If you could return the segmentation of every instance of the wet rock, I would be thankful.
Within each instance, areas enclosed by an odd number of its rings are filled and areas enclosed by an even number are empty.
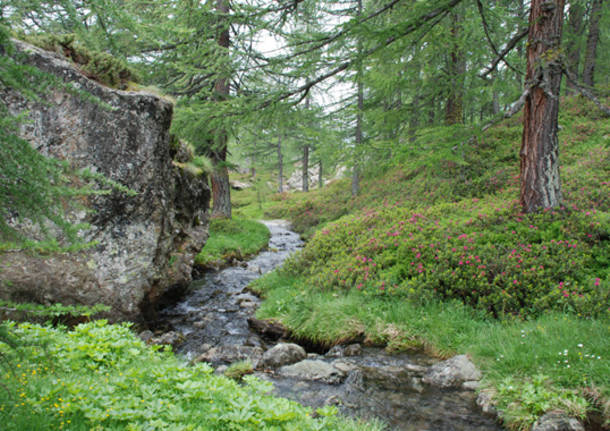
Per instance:
[[[532,427],[532,431],[585,431],[584,427],[577,419],[567,416],[567,414],[561,411],[552,411],[540,417]]]
[[[183,341],[184,337],[179,333],[175,331],[170,331],[159,336],[153,337],[149,339],[149,344],[162,345],[170,345],[174,346],[178,344]]]
[[[410,379],[410,388],[419,393],[422,393],[424,390],[424,388],[422,384],[422,380],[420,378],[414,377]]]
[[[466,355],[459,355],[431,366],[424,376],[423,381],[427,384],[444,388],[455,387],[459,387],[466,381],[476,381],[481,379],[481,373],[469,359]]]
[[[352,371],[357,369],[358,367],[357,365],[351,362],[343,360],[336,360],[332,362],[332,365],[339,370],[345,373],[348,373]]]
[[[483,390],[479,392],[476,401],[476,403],[479,407],[483,413],[493,417],[497,417],[497,411],[493,403],[493,398],[492,393],[488,390]]]
[[[324,405],[330,405],[339,406],[344,404],[343,400],[337,395],[332,395],[324,401]]]
[[[364,382],[364,377],[362,371],[357,369],[349,373],[345,382],[346,389],[347,393],[355,391],[363,392],[367,389]]]
[[[141,331],[138,335],[139,338],[146,343],[150,343],[149,342],[153,337],[154,335],[152,331],[148,330]]]
[[[230,345],[226,346],[219,346],[210,348],[209,350],[196,358],[193,362],[208,362],[212,364],[229,364],[240,361],[249,360],[251,361],[253,365],[256,365],[263,355],[263,348],[252,346]]]
[[[325,356],[330,357],[343,357],[344,355],[344,347],[339,345],[335,346],[333,346],[326,354]]]
[[[307,359],[318,359],[322,357],[322,355],[315,353],[308,353],[307,355]]]
[[[287,331],[281,324],[273,320],[261,320],[251,317],[247,319],[249,327],[261,335],[271,340],[277,340],[285,336]]]
[[[357,343],[346,346],[344,350],[344,355],[347,356],[358,356],[362,354],[362,348],[360,344]]]
[[[346,374],[326,362],[319,360],[303,360],[303,361],[290,365],[284,366],[279,369],[279,374],[284,377],[294,378],[301,380],[318,381],[330,384],[339,384],[345,379]]]
[[[280,343],[265,352],[259,365],[265,368],[277,368],[286,365],[293,364],[306,358],[306,352],[301,346],[291,343]]]

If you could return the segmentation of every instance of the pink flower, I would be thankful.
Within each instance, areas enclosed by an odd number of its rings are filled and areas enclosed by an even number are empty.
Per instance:
[[[599,286],[600,284],[600,278],[596,278],[594,284],[595,286]]]
[[[513,284],[515,285],[519,283],[518,282],[517,280],[513,280]]]

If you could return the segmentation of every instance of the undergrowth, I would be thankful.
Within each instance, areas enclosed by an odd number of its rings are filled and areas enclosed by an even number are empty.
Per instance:
[[[372,172],[363,180],[359,197],[351,198],[348,181],[338,181],[320,191],[278,196],[268,215],[287,218],[310,239],[303,251],[287,261],[283,269],[258,280],[253,287],[266,297],[258,317],[278,318],[297,335],[330,345],[353,339],[384,345],[391,351],[421,349],[442,357],[460,352],[471,354],[486,376],[484,385],[490,389],[508,427],[526,430],[542,413],[560,407],[577,417],[609,403],[610,349],[605,342],[610,334],[610,151],[607,141],[610,131],[610,122],[597,117],[590,105],[575,97],[562,104],[560,142],[563,207],[530,215],[522,214],[518,202],[520,127],[514,119],[492,129],[471,143],[460,163],[450,160],[431,160],[425,153]],[[600,394],[594,403],[586,393]]]
[[[240,384],[223,376],[215,375],[211,367],[203,363],[189,365],[169,352],[147,346],[130,331],[128,325],[108,325],[104,320],[79,325],[71,331],[26,323],[18,325],[9,322],[0,326],[4,334],[0,342],[2,385],[0,392],[0,420],[5,431],[38,430],[186,430],[196,431],[213,430],[358,430],[381,429],[376,425],[345,420],[336,416],[336,407],[327,407],[313,411],[294,402],[268,395],[272,388],[271,384],[246,375]]]

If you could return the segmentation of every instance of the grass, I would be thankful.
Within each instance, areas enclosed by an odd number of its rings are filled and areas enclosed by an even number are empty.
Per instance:
[[[457,301],[431,301],[425,304],[397,300],[387,297],[373,297],[350,291],[345,292],[310,290],[304,280],[282,272],[274,272],[255,282],[252,287],[266,298],[257,314],[258,318],[279,318],[298,337],[304,337],[329,346],[340,343],[364,339],[367,344],[384,345],[388,351],[423,350],[432,355],[443,358],[459,353],[468,353],[484,373],[484,387],[491,389],[508,426],[513,429],[527,429],[544,411],[539,411],[521,391],[501,391],[503,387],[524,385],[539,376],[544,376],[547,407],[561,407],[564,399],[572,400],[570,413],[581,417],[596,407],[585,396],[584,388],[592,388],[606,401],[610,395],[610,347],[607,342],[610,337],[610,321],[606,319],[584,319],[572,314],[552,312],[530,320],[496,320]]]
[[[185,431],[230,430],[381,430],[378,425],[347,420],[336,416],[336,409],[328,407],[314,411],[291,401],[270,396],[271,384],[246,375],[240,384],[228,378],[214,374],[213,369],[207,364],[188,365],[172,353],[147,346],[130,331],[128,325],[108,325],[104,320],[79,325],[71,331],[38,325],[5,323],[0,326],[0,346],[2,382],[0,393],[0,420],[5,431],[38,430],[181,430]]]
[[[259,311],[259,318],[279,318],[296,336],[331,345],[354,339],[385,346],[390,351],[421,349],[441,358],[458,353],[469,353],[485,374],[484,389],[489,390],[508,428],[527,429],[544,412],[559,408],[579,418],[601,409],[606,425],[610,424],[610,308],[610,174],[609,121],[600,118],[589,104],[576,98],[563,101],[560,138],[563,208],[532,215],[522,215],[518,202],[518,157],[521,129],[515,119],[504,123],[467,145],[473,145],[459,163],[435,154],[398,154],[386,172],[373,172],[363,180],[359,197],[351,199],[348,180],[337,182],[319,191],[282,195],[268,211],[268,216],[289,218],[295,228],[310,238],[304,250],[288,261],[282,270],[265,276],[252,286],[266,297]]]
[[[235,218],[233,219],[211,219],[209,228],[210,234],[209,238],[204,247],[194,260],[196,264],[204,267],[219,266],[233,259],[243,259],[258,252],[267,246],[270,236],[269,231],[265,225],[257,221]]]

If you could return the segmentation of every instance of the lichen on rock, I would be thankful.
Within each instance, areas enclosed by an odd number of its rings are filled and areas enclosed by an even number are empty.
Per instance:
[[[136,192],[133,196],[118,192],[88,197],[84,205],[89,210],[68,214],[73,221],[90,223],[90,228],[82,234],[85,241],[95,241],[97,245],[81,252],[55,255],[48,257],[28,255],[20,251],[4,253],[0,261],[0,299],[42,303],[87,304],[103,303],[112,306],[109,318],[140,320],[168,288],[189,283],[194,259],[207,240],[207,211],[210,195],[206,178],[178,168],[172,162],[169,131],[173,109],[172,103],[151,94],[120,91],[106,87],[89,79],[60,55],[15,40],[16,49],[24,55],[25,62],[53,74],[79,91],[94,96],[89,98],[64,88],[54,88],[39,101],[28,100],[12,89],[0,88],[0,97],[12,114],[27,113],[29,120],[21,124],[20,135],[44,155],[68,161],[76,168],[88,168]]]

